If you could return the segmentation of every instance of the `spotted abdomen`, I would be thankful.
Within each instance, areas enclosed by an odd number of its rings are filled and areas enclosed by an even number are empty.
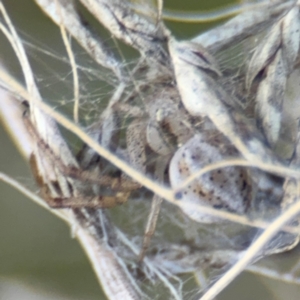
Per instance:
[[[196,204],[208,206],[234,212],[240,214],[244,214],[249,207],[252,187],[250,178],[246,169],[239,167],[226,167],[209,172],[196,179],[186,187],[181,190],[178,197],[183,201],[189,202]],[[172,158],[170,165],[169,173],[171,186],[175,189],[186,180],[189,176],[205,166],[215,162],[231,159],[239,157],[238,153],[228,140],[215,130],[201,134],[197,134],[181,147],[177,151]],[[193,206],[193,208],[184,208],[183,211],[191,218],[198,222],[209,223],[218,222],[222,220],[202,213]]]

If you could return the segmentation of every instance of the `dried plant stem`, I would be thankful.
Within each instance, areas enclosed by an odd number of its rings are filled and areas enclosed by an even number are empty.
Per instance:
[[[284,177],[289,177],[300,178],[300,171],[287,166],[281,165],[283,166],[274,165],[269,163],[265,163],[262,161],[256,161],[252,162],[241,159],[227,159],[229,160],[212,163],[207,166],[194,173],[190,176],[177,188],[175,192],[180,190],[185,187],[197,178],[211,171],[222,168],[233,166],[242,166],[254,168],[258,168],[258,169]]]
[[[193,41],[198,43],[205,47],[210,51],[215,52],[225,48],[233,44],[235,44],[249,36],[264,28],[269,24],[275,22],[277,16],[284,12],[287,9],[294,5],[295,1],[288,1],[284,3],[280,0],[278,1],[266,1],[266,6],[258,9],[255,9],[251,11],[247,11],[238,15],[221,26],[209,30],[194,38]]]
[[[166,10],[163,15],[163,18],[167,20],[178,21],[183,21],[189,23],[201,23],[214,22],[223,19],[231,17],[249,10],[262,8],[266,6],[266,3],[246,3],[232,4],[212,11],[196,12],[188,12],[182,13],[171,11]]]
[[[248,249],[246,252],[232,268],[228,271],[199,299],[202,300],[209,300],[213,299],[227,286],[250,264],[261,251],[264,247],[279,230],[287,223],[294,219],[300,212],[300,201],[290,206],[285,212],[284,212],[273,222],[269,226],[257,239]]]
[[[164,20],[177,22],[192,23],[204,23],[213,22],[231,17],[250,10],[255,9],[263,8],[268,4],[264,2],[262,3],[245,3],[233,4],[222,7],[218,9],[203,11],[179,11],[165,8],[162,13],[162,17]],[[145,14],[153,16],[155,15],[155,11],[151,11],[150,7],[145,13],[145,9],[141,6],[140,8],[136,3],[133,7],[137,12],[141,14]],[[162,7],[159,1],[158,8]]]
[[[267,268],[265,267],[253,265],[247,267],[246,271],[262,276],[270,278],[274,280],[275,280],[288,283],[291,284],[295,284],[300,285],[300,279],[290,273],[281,273],[272,269]]]
[[[53,22],[60,26],[61,22],[65,28],[77,41],[94,60],[100,65],[104,67],[112,70],[115,74],[117,78],[122,79],[122,74],[121,65],[119,61],[112,55],[107,50],[104,44],[99,36],[95,36],[83,23],[82,19],[77,12],[74,5],[73,1],[58,0],[54,1],[50,0],[34,0],[46,14],[51,18]],[[56,13],[59,11],[57,9],[58,5],[60,14]]]
[[[62,21],[61,20],[60,27],[61,33],[64,44],[67,52],[72,69],[73,79],[74,99],[74,105],[73,114],[74,122],[77,123],[79,122],[79,83],[78,72],[76,63],[73,51],[72,50],[71,45],[67,36],[67,33]],[[57,6],[57,10],[59,11],[60,7],[61,6]],[[61,15],[60,12],[57,14]],[[62,20],[62,15],[61,18]]]
[[[56,210],[50,209],[50,208],[45,202],[45,201],[34,193],[29,190],[22,185],[20,183],[9,176],[1,172],[0,173],[0,180],[6,183],[14,188],[40,206],[47,210],[51,213],[70,224],[70,219],[65,216],[60,210]]]
[[[132,285],[128,280],[127,276],[124,274],[124,270],[120,266],[116,253],[105,243],[97,241],[89,235],[87,235],[85,231],[81,229],[76,230],[76,234],[88,257],[95,272],[98,276],[99,283],[103,288],[108,299],[125,300],[137,300],[141,298],[136,292]]]

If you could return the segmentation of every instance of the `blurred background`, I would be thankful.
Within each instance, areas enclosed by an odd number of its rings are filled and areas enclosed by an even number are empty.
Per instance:
[[[9,186],[0,182],[0,300],[30,299],[34,300],[59,299],[84,299],[88,300],[99,299],[106,299],[98,284],[88,261],[76,240],[72,239],[70,229],[61,221],[20,194]],[[57,56],[61,55],[66,56],[59,30],[40,10],[33,0],[4,0],[3,2],[17,30],[25,41],[35,46],[50,50]],[[299,287],[256,276],[246,272],[221,294],[218,299],[283,299],[299,299]],[[52,74],[48,73],[43,74],[40,63],[47,64],[46,60],[41,62],[28,47],[34,67],[37,71],[37,81],[41,84],[43,96],[47,98],[55,97],[71,99],[72,91],[72,76],[68,66],[62,66],[60,62],[51,62],[51,68],[57,70]],[[37,190],[34,184],[29,167],[19,154],[2,126],[0,126],[0,169],[33,190]],[[188,11],[193,10],[208,10],[233,2],[222,0],[212,0],[208,1],[192,0],[178,0],[165,1],[165,7]],[[22,79],[21,72],[12,50],[1,34],[0,47],[0,59],[14,76]],[[187,24],[166,22],[178,38],[189,38],[216,24]],[[278,256],[271,261],[275,264],[280,261],[282,257],[289,255],[295,257],[300,253],[296,250],[291,253]],[[65,90],[69,95],[61,95],[59,85],[63,79],[69,86]]]

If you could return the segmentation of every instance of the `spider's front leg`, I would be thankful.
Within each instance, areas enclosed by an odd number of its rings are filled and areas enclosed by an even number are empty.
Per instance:
[[[138,184],[126,178],[114,177],[108,175],[102,176],[89,171],[83,170],[76,166],[68,166],[64,165],[60,158],[53,152],[48,144],[41,138],[31,122],[28,116],[24,116],[24,123],[35,142],[39,151],[43,154],[46,160],[60,170],[60,171],[66,178],[68,183],[68,178],[80,181],[79,188],[89,183],[101,185],[103,189],[109,189],[109,195],[102,194],[96,195],[92,192],[87,194],[86,191],[76,195],[72,192],[71,184],[68,185],[70,197],[52,197],[49,188],[49,183],[44,182],[40,176],[35,155],[31,154],[30,163],[36,181],[41,189],[41,194],[50,207],[55,208],[80,208],[84,207],[105,208],[110,208],[125,203],[128,199],[131,192],[140,187]],[[59,186],[56,182],[50,182],[52,187],[56,190],[56,195],[61,195],[63,194]]]
[[[85,207],[92,208],[112,208],[118,205],[124,204],[128,199],[131,193],[132,192],[116,192],[116,194],[112,196],[104,195],[92,196],[88,196],[84,195],[75,197],[63,198],[58,197],[54,198],[52,197],[48,197],[46,193],[42,193],[43,197],[51,208],[81,208]]]

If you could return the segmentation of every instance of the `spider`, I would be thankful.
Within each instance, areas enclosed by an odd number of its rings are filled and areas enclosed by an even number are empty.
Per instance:
[[[124,103],[111,105],[102,116],[104,116],[100,122],[92,126],[89,131],[100,143],[104,144],[104,135],[99,127],[103,129],[112,119],[119,118],[114,115],[126,113],[135,119],[126,127],[126,149],[117,149],[117,142],[119,133],[115,132],[115,124],[110,131],[106,130],[105,135],[107,139],[106,145],[113,151],[114,150],[126,159],[140,171],[151,175],[162,183],[168,183],[166,176],[169,163],[175,150],[193,136],[197,127],[195,123],[181,105],[179,96],[175,86],[169,81],[161,82],[154,87],[150,88],[149,95],[144,99],[147,113],[137,105],[133,107],[132,103],[128,105]],[[90,196],[86,194],[87,187],[82,195],[67,198],[59,197],[54,198],[49,196],[48,185],[42,181],[38,173],[34,156],[30,159],[34,175],[41,188],[41,193],[51,208],[72,208],[83,207],[110,208],[126,202],[132,191],[142,188],[139,184],[120,174],[114,176],[104,175],[102,171],[108,165],[86,146],[78,153],[78,160],[80,167],[74,166],[65,166],[53,152],[47,143],[41,139],[29,119],[27,111],[24,115],[24,121],[27,128],[36,141],[40,149],[49,159],[65,176],[87,183],[98,184],[98,190],[95,195]],[[138,261],[142,261],[150,242],[151,237],[154,233],[160,205],[162,200],[154,195],[153,202],[153,213],[149,219],[141,252]],[[131,102],[137,99],[129,99]]]
[[[253,125],[245,116],[245,112],[239,107],[239,102],[231,99],[221,84],[223,75],[213,57],[195,43],[173,43],[170,38],[170,55],[175,71],[175,78],[171,71],[161,80],[154,81],[143,98],[141,105],[135,97],[128,98],[128,103],[114,103],[108,106],[105,117],[100,123],[99,142],[121,156],[138,170],[151,176],[160,183],[169,184],[174,188],[179,185],[189,176],[204,165],[225,159],[239,157],[240,153],[249,158],[255,151],[258,156],[276,161],[273,151],[267,144],[273,146],[278,138],[277,120],[270,124],[268,116],[265,122],[260,111],[259,115],[261,126]],[[253,208],[257,190],[267,195],[272,195],[274,203],[279,203],[282,190],[280,180],[259,171],[251,171],[238,167],[229,167],[225,169],[213,171],[196,180],[177,194],[178,200],[207,205],[241,214],[248,214]],[[41,182],[38,172],[35,172],[46,200],[51,207],[58,208],[92,207],[109,208],[127,201],[131,192],[142,187],[125,176],[109,170],[108,175],[101,173],[108,165],[93,155],[87,159],[87,153],[91,150],[82,151],[79,156],[79,166],[64,166],[52,152],[49,146],[38,136],[30,122],[26,122],[29,130],[36,139],[39,146],[56,166],[68,177],[81,181],[87,181],[100,186],[95,194],[84,188],[82,195],[66,198],[50,198],[45,182]],[[161,199],[154,196],[150,217],[147,226],[139,261],[143,259],[155,230]],[[109,122],[114,123],[114,118],[126,113],[133,119],[126,127],[125,149],[118,149],[117,124],[112,124],[111,128],[107,130]],[[209,223],[220,222],[220,220],[190,209],[183,209],[184,213],[195,221]],[[261,71],[253,64],[246,86],[251,86],[255,78],[259,82],[261,73],[270,71],[265,66]],[[197,85],[188,77],[186,82],[182,76],[187,76],[195,71],[203,84]],[[230,121],[228,127],[234,129],[230,132],[218,121],[225,117]],[[216,113],[209,104],[215,97],[219,101],[214,108],[220,110]],[[199,104],[201,92],[205,95],[206,105]],[[271,53],[266,59],[267,61],[278,53]],[[34,156],[32,159],[33,169],[36,170]],[[237,139],[232,139],[232,133],[237,133]],[[263,128],[263,135],[259,132],[258,127]],[[245,150],[245,144],[249,149]],[[101,175],[97,174],[100,169]],[[254,144],[256,148],[251,148]]]

